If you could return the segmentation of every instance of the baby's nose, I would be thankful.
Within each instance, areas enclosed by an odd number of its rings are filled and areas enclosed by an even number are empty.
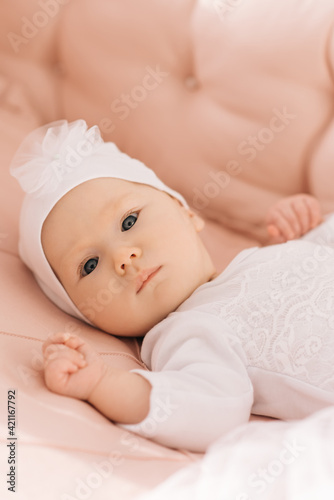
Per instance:
[[[142,253],[141,249],[137,247],[119,247],[115,252],[114,259],[116,272],[121,276],[125,274],[128,267],[132,266],[137,258],[141,257]]]

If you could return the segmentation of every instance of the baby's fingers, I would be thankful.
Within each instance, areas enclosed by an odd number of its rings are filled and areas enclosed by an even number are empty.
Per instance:
[[[321,210],[320,205],[317,199],[310,195],[303,194],[295,196],[292,200],[292,207],[298,219],[300,227],[300,234],[297,236],[300,236],[306,233],[310,230],[317,226],[322,220]]]
[[[272,224],[268,224],[267,227],[267,229],[271,245],[272,244],[276,244],[285,242],[286,240],[282,235],[280,231],[276,225]]]
[[[87,364],[83,354],[62,344],[54,344],[48,346],[44,351],[45,367],[52,362],[62,360],[64,369],[71,366],[71,372],[75,371],[80,368],[83,368]],[[62,368],[61,363],[58,367]],[[75,369],[72,367],[76,367]]]
[[[64,344],[67,339],[69,338],[69,334],[65,332],[59,332],[49,336],[44,342],[42,346],[42,348],[43,354],[49,345],[58,344]]]
[[[301,236],[311,229],[311,212],[309,203],[308,196],[304,195],[299,196],[301,197],[295,197],[291,204],[292,208],[294,212],[295,221],[295,229],[298,225],[298,232],[296,231],[295,237]]]
[[[322,222],[323,218],[320,204],[318,200],[312,196],[308,196],[307,199],[307,203],[309,211],[310,228],[308,229],[312,229],[314,228]]]
[[[82,345],[83,344],[83,340],[78,337],[74,335],[72,335],[66,332],[59,332],[55,334],[54,334],[47,338],[43,344],[42,348],[43,352],[51,345],[57,345],[65,344],[72,348],[76,349]]]
[[[272,234],[275,232],[271,226],[276,227],[278,233],[282,241],[286,241],[294,238],[299,235],[300,227],[296,218],[296,216],[291,208],[292,207],[284,207],[272,211],[270,218],[270,222],[267,227],[268,227],[268,232]]]

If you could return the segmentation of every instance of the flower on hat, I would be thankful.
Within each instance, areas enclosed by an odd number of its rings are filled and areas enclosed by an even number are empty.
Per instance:
[[[104,144],[97,126],[89,128],[84,120],[78,120],[72,123],[62,120],[39,128],[28,135],[21,145],[13,159],[10,169],[11,173],[18,181],[25,192],[39,196],[50,193],[55,191],[62,180],[81,164],[83,160],[96,152]]]

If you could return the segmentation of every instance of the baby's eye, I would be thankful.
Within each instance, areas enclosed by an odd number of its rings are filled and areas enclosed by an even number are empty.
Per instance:
[[[97,266],[99,258],[90,258],[82,267],[81,272],[81,276],[84,277],[94,271]]]
[[[123,232],[129,230],[136,222],[138,218],[138,213],[133,213],[126,217],[122,223],[122,230]]]

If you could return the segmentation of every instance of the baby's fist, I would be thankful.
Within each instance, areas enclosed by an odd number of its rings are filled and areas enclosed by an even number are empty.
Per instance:
[[[102,376],[104,372],[104,364],[96,352],[81,339],[79,337],[65,333],[57,333],[46,340],[43,345],[44,365],[44,374],[45,382],[49,390],[55,393],[80,399],[87,400],[91,392]]]

